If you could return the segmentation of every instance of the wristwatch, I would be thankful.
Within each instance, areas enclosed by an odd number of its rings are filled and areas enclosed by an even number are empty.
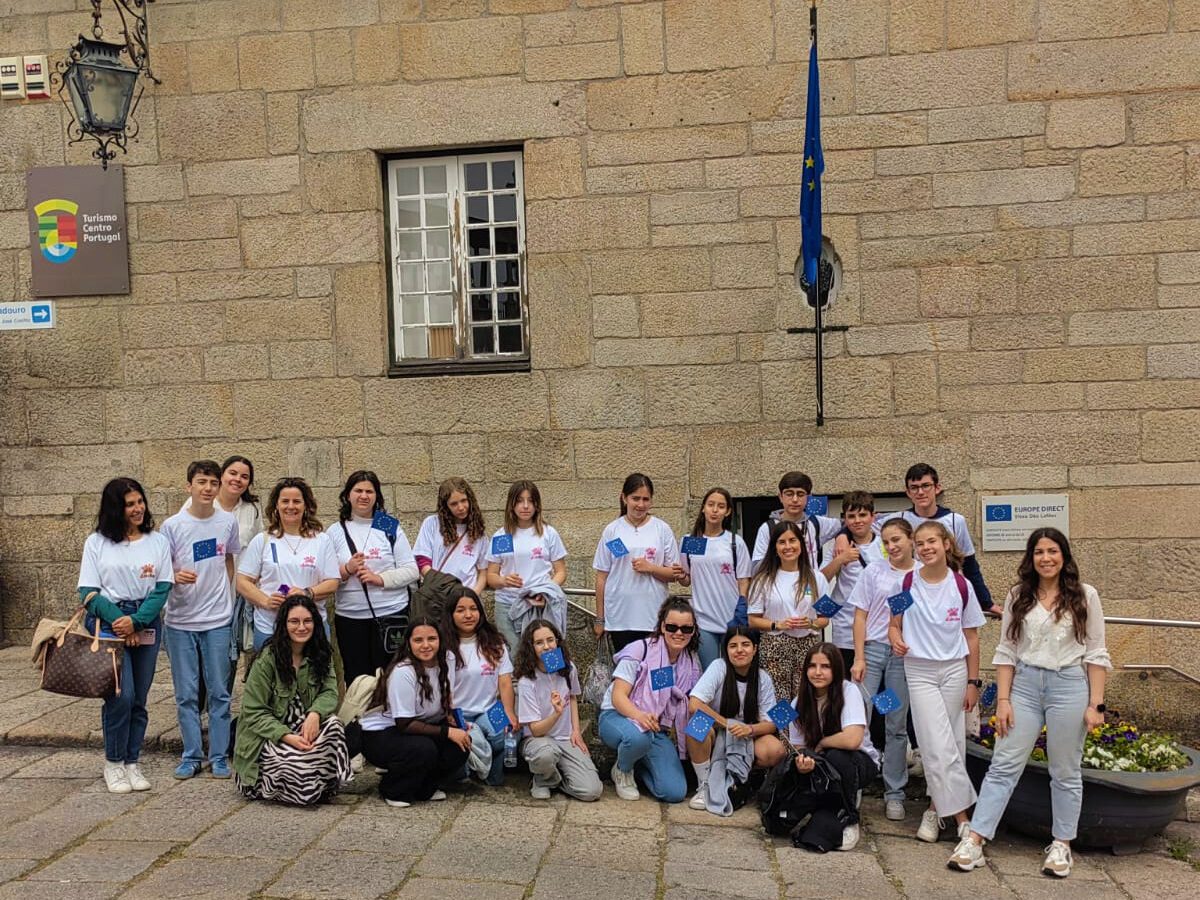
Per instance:
[[[977,678],[975,679],[968,679],[967,681],[968,685],[972,685],[979,689],[982,689],[983,683],[982,679]]]
[[[1101,714],[1106,713],[1107,709],[1106,704],[1102,703],[1092,705],[1092,708]]]

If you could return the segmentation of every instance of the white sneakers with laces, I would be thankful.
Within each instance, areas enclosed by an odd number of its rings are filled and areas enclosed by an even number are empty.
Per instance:
[[[122,763],[105,762],[104,776],[108,792],[122,794],[130,793],[133,789],[130,783],[126,768]]]
[[[961,837],[952,855],[947,862],[947,867],[952,870],[957,869],[964,872],[968,872],[986,865],[982,844],[977,843],[970,838],[969,832]]]
[[[1061,841],[1055,839],[1046,849],[1046,856],[1042,869],[1043,874],[1056,877],[1065,878],[1070,874],[1073,861],[1070,846]]]
[[[916,835],[918,839],[925,842],[934,843],[938,841],[940,831],[943,826],[942,820],[938,816],[936,811],[931,807],[922,814],[922,819]]]
[[[843,832],[841,845],[836,849],[840,851],[849,851],[855,848],[860,839],[860,830],[859,825],[855,824],[844,827]]]
[[[634,801],[641,799],[633,772],[624,772],[614,763],[611,773],[617,795],[621,800]]]
[[[138,763],[124,765],[128,781],[133,791],[147,791],[151,789],[151,783],[144,775]]]

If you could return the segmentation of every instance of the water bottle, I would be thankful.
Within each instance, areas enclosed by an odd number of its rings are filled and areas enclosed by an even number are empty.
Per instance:
[[[517,745],[518,741],[517,736],[514,732],[510,731],[505,735],[504,744],[504,767],[510,769],[517,767]]]

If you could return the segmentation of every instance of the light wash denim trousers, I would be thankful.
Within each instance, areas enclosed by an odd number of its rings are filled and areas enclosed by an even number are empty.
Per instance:
[[[226,761],[230,737],[231,697],[228,687],[230,662],[230,624],[206,630],[192,631],[166,626],[165,641],[170,662],[180,731],[184,747],[181,760],[199,765],[204,759],[201,723],[201,711],[198,704],[201,674],[207,689],[207,705],[209,716],[209,762]]]
[[[894,655],[889,643],[867,640],[864,649],[866,671],[861,686],[866,698],[867,708],[873,712],[872,697],[886,688],[893,690],[902,705],[885,716],[885,745],[883,749],[882,775],[885,787],[885,801],[904,801],[908,776],[906,760],[908,743],[907,724],[909,704],[908,687],[902,658]]]
[[[980,790],[971,825],[972,830],[989,840],[993,838],[998,824],[1043,726],[1047,729],[1047,748],[1052,815],[1052,835],[1058,840],[1069,841],[1075,839],[1083,792],[1081,765],[1086,729],[1084,718],[1089,698],[1088,682],[1083,666],[1072,666],[1058,671],[1017,663],[1011,693],[1014,724],[1005,737],[997,739],[991,763]]]

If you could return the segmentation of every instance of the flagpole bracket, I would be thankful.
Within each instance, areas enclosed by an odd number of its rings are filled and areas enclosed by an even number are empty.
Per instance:
[[[785,333],[790,334],[816,334],[818,330],[814,327],[796,327],[786,329]],[[850,325],[830,325],[821,327],[821,333],[842,332],[848,332]]]

